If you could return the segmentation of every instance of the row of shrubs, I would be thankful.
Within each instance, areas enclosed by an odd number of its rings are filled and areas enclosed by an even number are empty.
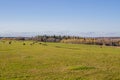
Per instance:
[[[110,39],[98,38],[100,39],[96,38],[98,39],[94,38],[86,38],[82,39],[65,39],[61,40],[62,43],[66,43],[79,44],[85,44],[96,45],[100,45],[113,46],[120,46],[120,40],[118,39],[119,40]]]

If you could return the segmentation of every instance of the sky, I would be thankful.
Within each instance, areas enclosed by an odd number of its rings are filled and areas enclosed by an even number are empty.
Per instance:
[[[0,0],[0,32],[33,32],[52,31],[58,31],[56,32],[64,31],[83,32],[120,32],[120,0]]]

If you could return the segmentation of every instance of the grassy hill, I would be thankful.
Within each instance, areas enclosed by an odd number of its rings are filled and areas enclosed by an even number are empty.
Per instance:
[[[100,46],[92,45],[71,44],[55,43],[36,43],[32,45],[29,45],[33,42],[31,41],[24,41],[26,42],[18,41],[12,41],[12,44],[8,44],[9,42],[10,41],[6,41],[5,43],[0,41],[0,80],[120,80],[120,48],[110,47],[105,47],[105,46],[101,48]],[[25,43],[25,45],[22,44]]]

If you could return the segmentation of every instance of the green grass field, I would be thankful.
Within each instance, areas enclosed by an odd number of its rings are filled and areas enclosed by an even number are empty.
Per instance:
[[[0,80],[120,80],[120,48],[110,47],[106,47],[100,48],[100,46],[90,45],[72,44],[52,43],[44,43],[48,46],[40,44],[37,43],[33,45],[31,45],[29,44],[33,42],[28,41],[24,42],[27,44],[25,45],[24,46],[22,41],[12,41],[12,45],[8,44],[8,41],[4,43],[2,42],[0,42]]]

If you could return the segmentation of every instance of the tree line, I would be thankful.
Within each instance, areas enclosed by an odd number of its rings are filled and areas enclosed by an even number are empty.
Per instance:
[[[39,36],[31,37],[1,37],[0,39],[3,40],[21,40],[25,41],[26,40],[30,40],[42,42],[59,42],[64,43],[79,44],[84,44],[95,45],[99,45],[114,46],[120,46],[120,38],[118,37],[114,38],[116,37],[93,37],[95,38],[91,37],[93,38],[89,37],[85,37],[71,36],[59,36],[61,35],[58,36],[54,35],[50,36],[46,35],[37,35]]]

